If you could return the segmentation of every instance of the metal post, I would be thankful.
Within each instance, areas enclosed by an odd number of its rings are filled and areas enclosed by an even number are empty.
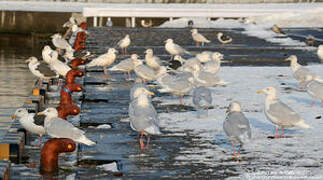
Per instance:
[[[93,18],[93,26],[96,27],[97,27],[97,17],[95,15]]]
[[[136,25],[135,22],[135,17],[131,17],[131,25],[133,29]]]
[[[99,26],[102,27],[103,21],[103,17],[99,17]]]

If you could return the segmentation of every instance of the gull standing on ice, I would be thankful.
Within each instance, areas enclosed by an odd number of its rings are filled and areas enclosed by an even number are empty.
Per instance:
[[[113,48],[109,48],[107,53],[100,55],[99,57],[95,58],[89,63],[85,66],[88,67],[99,66],[103,67],[104,71],[104,74],[106,78],[108,77],[108,73],[106,67],[111,65],[112,64],[113,64],[116,59],[116,55],[118,52],[117,50]]]
[[[220,70],[221,62],[222,58],[223,60],[223,54],[222,54],[218,52],[214,52],[211,57],[212,57],[212,60],[211,60],[204,64],[203,69],[203,71],[212,73],[214,74],[218,74],[216,73]]]
[[[225,86],[223,85],[229,84],[220,78],[215,75],[217,74],[215,74],[201,70],[199,66],[195,65],[193,70],[193,74],[194,78],[192,83],[196,86],[212,87],[215,86],[220,85]]]
[[[230,36],[226,35],[225,36],[222,32],[218,32],[220,33],[217,33],[217,37],[219,41],[223,44],[226,44],[232,42],[232,38]]]
[[[171,59],[170,59],[171,61],[174,55],[190,54],[192,54],[177,44],[173,42],[173,39],[167,39],[165,42],[165,48],[168,53],[171,54]]]
[[[119,63],[108,69],[110,71],[119,71],[124,72],[124,79],[127,80],[127,74],[125,73],[128,73],[128,77],[129,81],[131,79],[131,75],[130,73],[134,68],[134,61],[137,61],[139,56],[136,54],[132,54],[131,57],[123,60]]]
[[[51,54],[53,51],[50,46],[46,45],[42,50],[42,55],[43,61],[44,61],[49,64],[50,64],[50,62],[52,58]]]
[[[323,106],[323,83],[316,81],[314,77],[311,75],[307,75],[305,79],[305,83],[307,93],[313,98],[312,101],[312,107],[315,103],[315,99],[317,99],[321,100],[322,104],[322,108]]]
[[[146,81],[153,81],[165,74],[167,73],[167,71],[166,67],[162,66],[160,67],[158,71],[155,71],[149,67],[143,64],[142,60],[139,60],[134,62],[134,71],[136,74],[138,76],[145,81],[143,82],[146,83]]]
[[[96,143],[90,140],[85,136],[85,132],[75,127],[69,122],[60,118],[58,118],[58,113],[56,109],[54,108],[47,108],[47,109],[43,111],[38,113],[38,115],[46,115],[45,122],[45,127],[46,133],[50,136],[54,138],[67,138],[71,139],[76,142],[85,144],[89,146],[96,144]]]
[[[258,94],[265,93],[266,95],[265,105],[265,109],[264,111],[267,118],[269,120],[274,124],[276,125],[276,134],[273,138],[283,138],[283,131],[285,127],[293,127],[295,126],[307,129],[311,128],[298,114],[285,104],[284,103],[280,101],[278,97],[276,97],[276,89],[272,87],[268,87],[266,88],[258,91]],[[281,134],[282,135],[278,136],[278,129],[280,125],[281,127]]]
[[[212,96],[211,92],[208,88],[202,87],[198,87],[194,89],[193,94],[193,99],[192,97],[193,103],[197,109],[197,118],[200,118],[200,109],[202,108],[206,109],[207,113],[206,114],[208,118],[208,109],[212,104]]]
[[[38,146],[40,146],[42,138],[42,137],[45,133],[45,129],[42,125],[43,122],[38,121],[37,117],[36,119],[34,113],[28,113],[27,109],[23,108],[18,108],[12,117],[12,119],[15,119],[17,116],[19,119],[19,121],[22,126],[28,131],[34,134],[38,134],[39,136],[39,142]]]
[[[160,58],[156,56],[154,56],[153,51],[152,49],[147,49],[145,52],[146,56],[145,54],[145,61],[147,65],[155,70],[158,70],[159,69],[161,65]]]
[[[311,72],[309,69],[302,66],[297,62],[297,56],[293,55],[292,55],[285,59],[285,61],[291,61],[290,66],[292,70],[293,74],[295,78],[295,79],[299,81],[299,83],[304,82],[307,75],[311,75],[312,76],[317,80],[321,82],[323,82],[323,80],[319,77],[314,74],[316,73]]]
[[[151,103],[148,97],[148,95],[153,95],[155,94],[151,92],[144,88],[138,88],[134,93],[136,98],[129,104],[129,112],[130,124],[131,128],[141,134],[140,141],[140,148],[149,150],[150,135],[160,135],[161,133],[158,124],[159,121],[157,113],[155,109]],[[147,138],[146,148],[145,146],[144,148],[143,138],[144,134]]]
[[[239,102],[233,101],[229,106],[227,110],[227,115],[225,120],[223,124],[223,127],[224,131],[229,138],[231,142],[232,145],[233,155],[236,156],[236,153],[234,149],[234,143],[238,143],[240,144],[238,154],[239,157],[242,144],[248,142],[251,138],[251,130],[250,126],[249,121],[244,115],[241,111],[241,106]]]
[[[130,36],[128,34],[116,44],[122,49],[123,55],[126,55],[127,53],[127,48],[131,43]]]
[[[191,30],[192,34],[192,37],[195,42],[196,42],[196,46],[199,47],[200,42],[202,45],[203,47],[204,45],[204,43],[208,43],[212,42],[210,41],[201,34],[197,32],[199,31],[197,29],[193,29]]]

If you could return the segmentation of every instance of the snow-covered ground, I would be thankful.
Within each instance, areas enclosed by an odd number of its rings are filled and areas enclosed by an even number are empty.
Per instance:
[[[301,12],[295,12],[277,13],[270,15],[248,17],[248,18],[236,20],[230,19],[219,19],[210,21],[205,18],[182,18],[171,21],[168,21],[162,24],[160,27],[174,27],[181,28],[187,27],[188,21],[192,20],[194,23],[193,27],[198,28],[241,28],[245,30],[241,33],[251,36],[257,37],[268,41],[274,43],[278,43],[282,45],[292,46],[307,46],[304,42],[297,41],[290,38],[285,35],[275,33],[271,29],[272,25],[276,25],[279,27],[289,28],[293,27],[312,28],[323,27],[323,8],[314,8],[310,10],[305,10]]]
[[[293,77],[290,67],[222,67],[218,76],[231,83],[225,87],[217,87],[211,88],[213,99],[213,103],[214,109],[210,110],[208,118],[202,115],[201,119],[196,118],[197,112],[173,113],[160,113],[161,126],[163,130],[169,131],[168,135],[172,135],[185,136],[189,134],[197,137],[196,141],[198,145],[196,148],[182,148],[177,159],[181,163],[204,163],[211,167],[224,166],[231,166],[226,170],[246,179],[264,179],[258,177],[274,177],[278,176],[283,179],[299,177],[309,178],[323,178],[322,156],[323,150],[323,138],[322,134],[323,126],[323,117],[321,103],[317,102],[314,107],[310,107],[312,99],[307,93],[295,90],[298,86],[297,82]],[[271,122],[267,120],[263,112],[265,95],[257,94],[257,91],[269,86],[277,88],[278,96],[281,100],[301,115],[313,128],[308,130],[297,128],[286,129],[285,134],[293,137],[291,138],[277,139],[268,139],[267,136],[274,135],[274,126]],[[245,115],[250,121],[252,129],[252,139],[250,143],[244,145],[241,157],[242,162],[234,162],[232,154],[231,145],[223,130],[223,122],[226,116],[225,111],[228,104],[233,101],[237,101],[241,102],[243,111]],[[178,104],[178,98],[160,97],[155,98],[161,100],[166,104]],[[309,65],[308,67],[314,72],[323,77],[322,65]],[[184,104],[193,106],[191,96],[184,97]],[[213,174],[216,168],[210,170]]]

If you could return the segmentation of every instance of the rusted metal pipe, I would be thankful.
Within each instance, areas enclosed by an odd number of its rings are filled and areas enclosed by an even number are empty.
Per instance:
[[[75,78],[76,77],[82,77],[84,75],[83,71],[76,69],[71,69],[71,70],[67,72],[66,77],[66,84],[74,84]]]
[[[62,89],[60,93],[60,105],[72,104],[72,92],[78,92],[82,91],[82,86],[78,84],[67,84],[63,86],[62,85]]]
[[[72,152],[76,149],[76,145],[74,141],[70,139],[64,138],[52,138],[45,143],[41,151],[40,168],[40,173],[43,174],[54,174],[58,172],[58,156],[60,153],[67,152]]]
[[[78,115],[80,112],[80,107],[76,106],[78,105],[64,104],[66,105],[61,105],[56,108],[58,112],[58,117],[62,119],[66,120],[67,116],[72,115]]]
[[[80,58],[76,58],[72,60],[69,64],[70,65],[72,69],[77,69],[79,65],[84,65],[86,62],[86,60]]]
[[[74,45],[74,50],[76,51],[81,50],[85,48],[86,34],[85,32],[78,32],[76,38]]]

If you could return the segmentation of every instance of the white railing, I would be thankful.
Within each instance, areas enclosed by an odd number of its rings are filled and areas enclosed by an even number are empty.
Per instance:
[[[107,17],[107,18],[116,17],[122,17],[131,18],[131,26],[135,28],[135,18],[169,18],[171,21],[173,18],[190,17],[203,17],[208,18],[227,17],[231,17],[236,18],[241,17],[258,16],[272,14],[276,14],[288,12],[301,12],[305,10],[321,7],[323,7],[323,3],[299,3],[295,4],[225,4],[157,4],[110,4],[104,7],[92,7],[83,9],[83,17],[93,17],[93,26],[98,26],[98,18]]]

